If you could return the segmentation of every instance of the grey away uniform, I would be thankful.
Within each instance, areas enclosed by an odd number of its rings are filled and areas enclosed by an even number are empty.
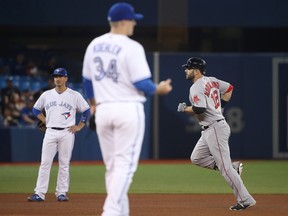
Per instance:
[[[206,70],[206,63],[203,59],[196,57],[190,57],[186,64],[182,65],[185,69],[186,79],[191,80],[193,84],[190,89],[189,95],[189,99],[192,106],[186,106],[186,103],[179,103],[177,111],[190,113],[196,116],[202,129],[201,136],[196,145],[191,155],[191,160],[193,164],[206,168],[215,170],[219,170],[226,181],[233,190],[235,198],[237,199],[237,204],[228,208],[231,210],[243,210],[256,204],[256,202],[246,189],[240,176],[244,165],[240,162],[232,162],[230,156],[230,151],[228,142],[230,135],[230,128],[225,119],[222,113],[222,108],[224,107],[225,103],[229,101],[232,95],[233,87],[230,83],[220,80],[214,77],[209,77],[205,76]]]
[[[190,89],[190,93],[189,98],[192,105],[206,108],[204,113],[197,115],[199,122],[203,129],[201,136],[196,145],[191,155],[191,160],[193,164],[203,167],[213,169],[216,167],[220,170],[221,174],[232,189],[236,198],[238,203],[247,205],[256,202],[246,189],[240,176],[232,166],[228,141],[230,136],[230,128],[225,119],[221,111],[221,102],[220,95],[232,89],[230,84],[215,78],[203,76],[194,83]]]

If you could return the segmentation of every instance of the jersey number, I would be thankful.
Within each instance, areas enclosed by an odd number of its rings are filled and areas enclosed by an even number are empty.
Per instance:
[[[119,73],[117,73],[117,63],[115,59],[110,60],[107,70],[105,71],[103,67],[103,62],[101,58],[100,57],[96,57],[94,58],[94,62],[96,65],[96,69],[97,75],[96,73],[95,78],[98,82],[99,81],[106,77],[109,78],[110,78],[115,82],[117,83],[118,81]]]
[[[220,102],[218,94],[218,91],[216,90],[214,90],[211,95],[212,98],[214,102],[215,108],[216,109],[220,106]]]

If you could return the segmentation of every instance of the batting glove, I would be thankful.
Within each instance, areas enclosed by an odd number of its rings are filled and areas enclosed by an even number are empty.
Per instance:
[[[184,112],[186,107],[186,103],[184,101],[183,103],[179,103],[177,111],[180,112]]]

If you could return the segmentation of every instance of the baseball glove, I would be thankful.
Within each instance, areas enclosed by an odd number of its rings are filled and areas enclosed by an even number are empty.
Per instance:
[[[45,133],[46,129],[46,124],[39,120],[37,124],[37,128],[40,132]]]
[[[92,114],[89,119],[88,124],[89,129],[93,131],[95,131],[96,127],[95,118],[95,114]]]

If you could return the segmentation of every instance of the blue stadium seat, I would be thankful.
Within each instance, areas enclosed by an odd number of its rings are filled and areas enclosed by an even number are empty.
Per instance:
[[[19,76],[20,81],[31,81],[32,80],[30,76]]]
[[[41,89],[42,88],[41,83],[42,82],[37,81],[33,81],[32,83],[31,81],[31,85],[30,88],[31,86],[30,90],[33,91],[37,91]]]
[[[19,87],[21,91],[29,89],[27,90],[30,90],[30,81],[28,80],[21,80],[19,83]]]
[[[5,82],[6,77],[4,76],[0,76],[0,89],[4,88],[5,86],[6,88],[6,80]]]
[[[20,80],[19,76],[13,76],[13,84],[14,86],[19,88],[20,84]]]

